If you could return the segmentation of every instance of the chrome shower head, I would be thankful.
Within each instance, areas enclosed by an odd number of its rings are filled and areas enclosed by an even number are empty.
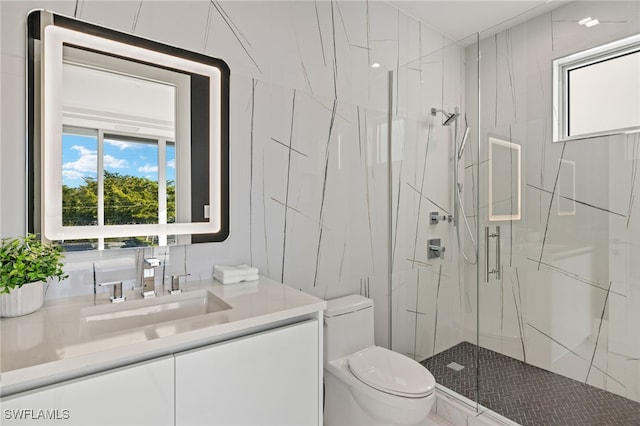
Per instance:
[[[440,109],[432,108],[431,109],[431,114],[432,116],[436,116],[438,112],[442,113],[445,118],[444,122],[441,124],[444,126],[448,126],[455,122],[459,116],[460,114],[457,108],[455,109],[453,113],[448,113],[445,111]]]
[[[456,112],[446,115],[446,118],[444,122],[443,121],[443,126],[448,126],[455,122],[459,116],[460,114]]]

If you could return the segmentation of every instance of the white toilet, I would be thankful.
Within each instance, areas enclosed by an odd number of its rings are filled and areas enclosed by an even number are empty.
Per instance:
[[[324,312],[324,371],[325,393],[324,425],[424,425],[435,400],[435,379],[429,371],[417,362],[401,354],[374,345],[374,331],[373,300],[357,295],[351,295],[327,301],[327,308]]]

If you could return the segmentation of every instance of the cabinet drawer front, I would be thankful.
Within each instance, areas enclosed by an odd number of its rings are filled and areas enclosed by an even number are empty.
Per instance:
[[[298,425],[317,424],[320,410],[319,385],[319,336],[318,319],[300,323],[260,333],[185,353],[176,355],[176,424],[181,425],[198,424],[217,425]]]
[[[174,360],[171,356],[85,377],[12,396],[2,399],[2,425],[83,425],[172,425],[174,421]]]

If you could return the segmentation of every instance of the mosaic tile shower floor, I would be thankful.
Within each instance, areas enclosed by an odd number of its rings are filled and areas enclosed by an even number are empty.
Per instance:
[[[524,426],[558,425],[569,426],[577,426],[640,425],[640,404],[628,399],[522,362],[484,348],[479,348],[467,342],[463,342],[422,362],[440,384],[470,399],[475,400],[475,384],[476,370],[475,353],[479,350],[480,380],[479,384],[480,396],[480,404]],[[464,369],[458,371],[446,366],[453,362],[463,365]]]

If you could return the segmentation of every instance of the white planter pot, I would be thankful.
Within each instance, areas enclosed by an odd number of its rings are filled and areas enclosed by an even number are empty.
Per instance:
[[[8,294],[4,294],[0,295],[0,317],[15,317],[29,314],[36,311],[42,307],[44,302],[44,282],[37,282],[26,284],[19,288],[15,288]]]

